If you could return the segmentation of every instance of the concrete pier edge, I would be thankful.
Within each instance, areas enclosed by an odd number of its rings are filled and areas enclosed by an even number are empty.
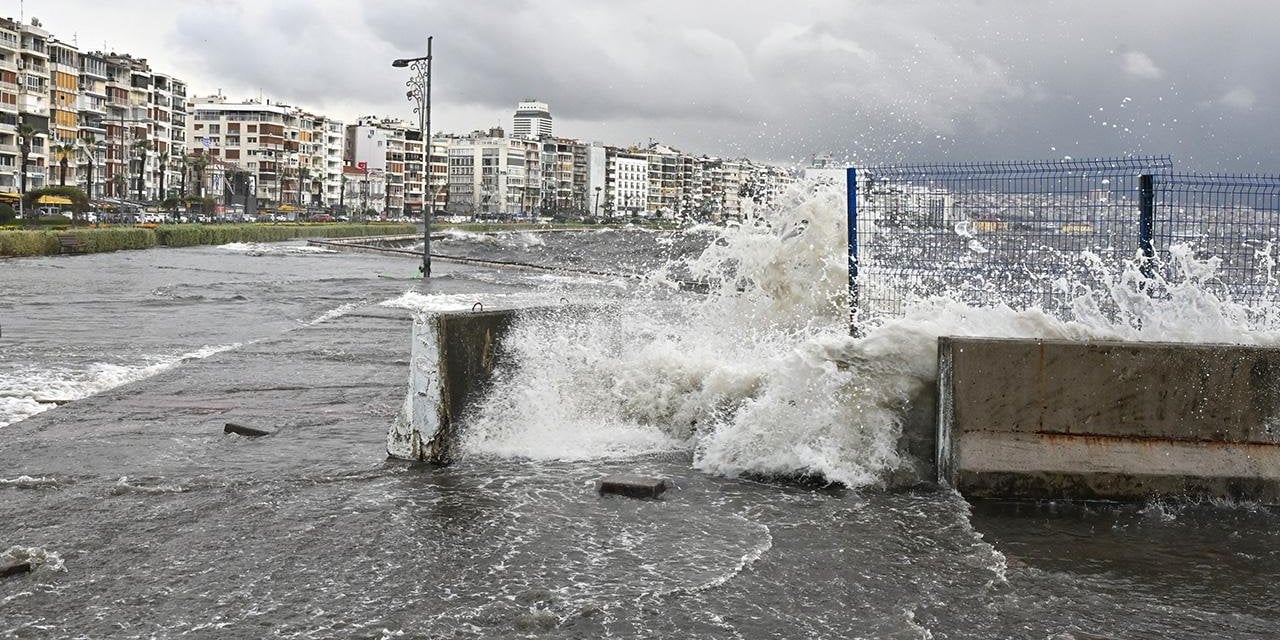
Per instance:
[[[1139,500],[1162,496],[1212,497],[1280,504],[1280,348],[1237,345],[943,337],[938,340],[937,477],[940,484],[954,488],[967,498],[1022,499]]]

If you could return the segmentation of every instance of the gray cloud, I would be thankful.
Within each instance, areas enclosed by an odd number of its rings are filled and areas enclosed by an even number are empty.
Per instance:
[[[407,115],[403,72],[389,67],[391,58],[424,53],[426,35],[435,35],[435,120],[441,128],[458,131],[509,123],[515,101],[528,96],[548,101],[560,133],[624,144],[655,138],[695,152],[784,160],[825,152],[871,161],[952,160],[1172,153],[1189,169],[1280,170],[1280,134],[1271,125],[1280,92],[1271,63],[1280,47],[1267,28],[1280,14],[1280,8],[1262,0],[1241,0],[1226,11],[1188,0],[1100,3],[981,0],[733,2],[726,0],[601,3],[582,0],[496,0],[481,2],[398,0],[209,0],[158,6],[143,0],[118,0],[99,10],[71,0],[42,0],[42,18],[53,31],[109,32],[114,47],[130,50],[133,37],[153,61],[173,60],[172,71],[190,79],[196,91],[271,96],[348,118],[372,112]]]

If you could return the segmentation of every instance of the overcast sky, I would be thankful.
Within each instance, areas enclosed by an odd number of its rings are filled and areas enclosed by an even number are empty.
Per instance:
[[[185,78],[193,93],[277,99],[349,120],[366,113],[414,118],[404,95],[407,72],[389,66],[392,58],[425,54],[426,35],[434,35],[433,130],[463,132],[499,124],[509,130],[516,101],[533,96],[550,104],[557,134],[624,145],[657,140],[694,153],[801,163],[817,152],[867,162],[996,160],[1170,153],[1183,169],[1280,173],[1280,70],[1280,2],[970,0],[966,1],[852,0],[646,0],[638,3],[573,0],[26,0],[25,11],[57,36],[86,48],[128,52],[148,58],[154,68]],[[9,16],[18,17],[19,0],[2,0]]]

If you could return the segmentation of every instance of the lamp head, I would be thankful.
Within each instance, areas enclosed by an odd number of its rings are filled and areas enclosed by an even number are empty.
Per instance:
[[[392,62],[392,66],[397,68],[401,68],[409,66],[409,61],[406,59],[397,59]]]

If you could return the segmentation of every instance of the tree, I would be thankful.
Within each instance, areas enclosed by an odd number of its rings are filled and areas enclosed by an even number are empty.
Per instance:
[[[114,192],[116,196],[122,199],[127,195],[127,188],[126,179],[124,173],[118,172],[113,176],[112,180],[114,188]]]
[[[59,157],[60,175],[59,182],[60,186],[66,186],[66,180],[69,161],[77,153],[77,146],[73,143],[68,142],[52,145],[51,150]]]
[[[298,193],[297,198],[297,203],[300,208],[304,205],[303,198],[304,191],[303,186],[305,183],[309,183],[311,176],[311,168],[302,165],[297,171],[297,175],[298,179],[297,184],[297,189]]]
[[[88,200],[84,191],[74,186],[48,186],[30,190],[23,195],[24,204],[34,209],[42,197],[49,196],[65,198],[71,201],[73,221],[77,214],[84,211],[88,205]]]
[[[279,196],[277,206],[285,204],[284,191],[286,187],[286,183],[290,182],[293,178],[295,174],[295,170],[291,167],[284,167],[280,172],[278,177],[279,191]]]
[[[168,201],[168,195],[166,191],[166,177],[168,161],[171,155],[167,150],[159,153],[157,157],[159,165],[159,199],[163,201]],[[178,216],[176,205],[173,208],[173,215],[176,221]]]
[[[150,141],[144,138],[133,142],[133,148],[138,154],[140,159],[137,183],[138,202],[145,202],[146,163],[147,153],[150,147]]]
[[[86,193],[91,199],[93,194],[93,176],[96,159],[95,156],[96,147],[94,143],[84,140],[82,140],[79,146],[79,152],[89,160],[86,169]]]
[[[207,167],[209,163],[209,158],[203,154],[198,154],[190,158],[188,163],[195,175],[197,190],[197,197],[204,198],[203,183],[203,179],[204,171]]]
[[[19,125],[17,132],[21,146],[20,151],[21,157],[20,180],[20,193],[25,193],[27,189],[27,167],[31,150],[32,140],[39,134],[34,128],[24,123]]]

